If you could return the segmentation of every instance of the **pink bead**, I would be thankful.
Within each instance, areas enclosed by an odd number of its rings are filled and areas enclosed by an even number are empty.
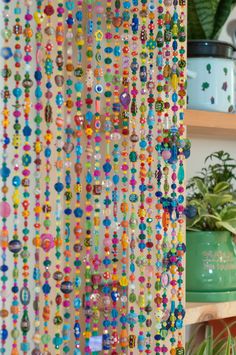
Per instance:
[[[23,172],[22,172],[24,176],[29,176],[30,175],[30,171],[28,169],[24,169]]]
[[[69,307],[70,305],[70,301],[67,300],[63,302],[63,306],[65,307]]]
[[[2,201],[0,204],[0,216],[4,218],[10,217],[9,216],[11,213],[11,209],[9,203],[5,201]]]
[[[41,111],[43,107],[41,103],[37,103],[35,106],[35,108],[37,111]]]
[[[65,267],[64,270],[65,273],[70,273],[71,269],[70,267]]]
[[[112,243],[111,239],[105,238],[103,243],[104,245],[105,246],[110,247]]]
[[[86,207],[86,211],[89,212],[91,212],[93,210],[93,206],[91,205],[90,205]]]
[[[103,14],[104,13],[104,9],[103,6],[98,5],[96,6],[95,7],[95,12],[98,14]]]
[[[171,155],[171,152],[169,150],[165,150],[162,152],[162,156],[164,160],[166,160],[170,159]]]

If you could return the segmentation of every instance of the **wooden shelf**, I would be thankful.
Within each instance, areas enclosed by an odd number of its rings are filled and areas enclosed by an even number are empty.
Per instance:
[[[186,313],[185,324],[188,325],[199,323],[211,320],[228,318],[236,316],[236,301],[230,301],[232,302],[212,303],[186,303]]]
[[[185,122],[187,126],[187,135],[191,137],[196,135],[206,137],[221,137],[236,138],[236,113],[226,113],[205,111],[191,110],[186,110],[185,115]]]

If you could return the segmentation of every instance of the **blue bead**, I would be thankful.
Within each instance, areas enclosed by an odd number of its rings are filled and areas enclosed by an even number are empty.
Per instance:
[[[0,269],[2,272],[6,272],[8,270],[8,266],[4,264],[2,265],[1,265]]]
[[[22,94],[22,89],[20,88],[14,88],[13,91],[13,95],[17,98],[19,98]]]
[[[66,185],[70,185],[71,183],[71,176],[70,175],[66,175],[65,179]]]
[[[111,225],[111,221],[109,219],[105,219],[104,221],[103,219],[103,224],[106,228],[107,227]]]
[[[74,302],[74,307],[80,309],[81,307],[81,300],[79,298],[75,298],[73,304]]]
[[[41,98],[42,96],[42,91],[40,87],[38,86],[35,91],[35,95],[37,99]]]
[[[125,1],[123,4],[123,5],[125,9],[129,9],[131,7],[131,3],[129,1]]]
[[[120,318],[120,322],[122,323],[126,323],[126,316],[122,315]]]
[[[14,176],[12,180],[12,185],[16,187],[19,187],[21,183],[21,180],[19,176]]]
[[[84,87],[83,83],[81,82],[77,82],[74,86],[76,91],[78,92],[82,92]]]
[[[49,158],[51,155],[51,150],[48,146],[45,150],[44,154],[46,158]]]
[[[110,163],[108,162],[107,162],[103,165],[103,169],[105,173],[107,173],[111,171],[112,167]]]
[[[73,25],[74,21],[74,20],[72,17],[68,17],[66,21],[67,24],[69,25]]]
[[[111,314],[113,318],[119,317],[118,316],[118,311],[116,309],[112,309]]]
[[[34,76],[36,81],[41,81],[42,77],[42,75],[41,71],[35,71],[35,72]]]
[[[4,47],[0,50],[2,51],[0,52],[2,57],[6,60],[7,60],[13,56],[13,53],[10,47]]]
[[[63,190],[64,186],[61,182],[57,182],[54,186],[54,187],[57,192],[61,192]]]
[[[92,177],[91,173],[88,172],[86,176],[86,181],[89,185],[92,181]]]
[[[4,140],[4,144],[8,145],[10,142],[10,138],[9,137],[5,137]]]
[[[115,46],[114,49],[114,54],[117,58],[118,57],[121,55],[121,47],[119,46]]]
[[[21,343],[21,348],[22,352],[28,352],[30,348],[30,344],[28,343]]]
[[[112,53],[113,52],[113,48],[111,47],[106,47],[104,51],[106,52],[104,53]]]
[[[52,83],[51,82],[47,82],[46,84],[46,88],[49,89],[51,89],[52,85]]]
[[[72,211],[70,208],[68,208],[64,210],[64,213],[67,215],[71,215]]]
[[[83,216],[83,210],[80,208],[76,208],[74,211],[74,213],[75,217],[80,218]]]
[[[50,293],[51,288],[50,285],[45,283],[42,288],[44,294],[46,294],[46,295]]]
[[[13,286],[12,289],[12,293],[16,293],[14,294],[18,293],[19,289],[17,286]]]
[[[109,327],[110,325],[110,321],[108,320],[104,320],[103,323],[104,328],[105,327]]]
[[[77,21],[82,21],[83,17],[83,15],[82,11],[77,11],[76,16]]]
[[[64,100],[64,99],[62,95],[63,94],[57,94],[56,99],[56,103],[59,107],[60,106],[63,104]]]
[[[8,167],[4,166],[0,169],[0,174],[2,178],[8,178],[10,174],[10,169]]]
[[[8,337],[8,333],[7,329],[1,329],[1,338],[2,340],[6,340]]]
[[[142,249],[142,250],[146,248],[146,244],[142,242],[138,244],[140,249]]]
[[[29,137],[31,135],[32,131],[32,130],[29,126],[25,126],[23,130],[23,134],[25,137]]]
[[[68,1],[67,3],[66,1],[66,6],[67,10],[73,10],[74,8],[74,3],[72,1]]]
[[[93,113],[89,111],[88,111],[85,116],[86,120],[88,121],[92,121],[93,117]]]

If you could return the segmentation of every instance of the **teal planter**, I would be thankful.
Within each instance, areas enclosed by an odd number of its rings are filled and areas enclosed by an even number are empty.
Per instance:
[[[186,245],[187,243],[186,270],[186,300],[189,302],[220,302],[236,300],[236,244],[235,244],[231,234],[227,231],[208,232],[202,231],[200,232],[187,232]]]

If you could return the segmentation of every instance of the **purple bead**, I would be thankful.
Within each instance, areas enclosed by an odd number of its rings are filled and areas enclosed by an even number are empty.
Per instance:
[[[130,104],[131,98],[129,93],[125,91],[121,93],[120,98],[120,103],[124,106],[128,106]]]

